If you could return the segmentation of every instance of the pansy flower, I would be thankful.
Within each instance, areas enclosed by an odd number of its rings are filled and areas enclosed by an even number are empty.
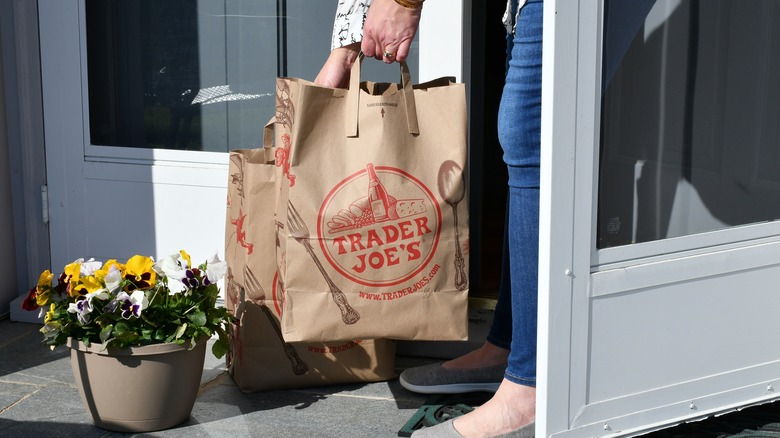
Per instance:
[[[130,280],[131,284],[126,285],[126,290],[142,289],[149,288],[156,283],[156,274],[153,268],[154,262],[152,258],[139,255],[136,255],[129,259],[125,266],[124,278]]]
[[[188,289],[192,289],[197,288],[200,284],[199,278],[200,271],[196,268],[194,269],[187,269],[185,272],[185,276],[182,280],[182,282]]]
[[[93,257],[88,260],[83,262],[83,259],[78,259],[81,261],[80,268],[80,276],[91,276],[102,267],[102,262],[96,261]]]
[[[85,298],[77,300],[75,303],[69,303],[68,312],[71,313],[76,313],[78,319],[80,324],[84,325],[90,322],[89,314],[92,312],[93,308],[90,300]]]
[[[132,317],[140,317],[141,313],[148,305],[148,300],[143,290],[135,290],[130,296],[125,292],[120,292],[116,299],[119,302],[121,310],[121,314],[124,319],[129,319]]]
[[[68,277],[66,273],[62,272],[59,276],[57,280],[57,286],[53,288],[55,292],[59,295],[64,295],[68,293],[69,288]]]
[[[37,303],[37,288],[34,287],[30,289],[27,297],[23,301],[21,306],[23,310],[32,311],[36,310],[40,307]]]
[[[67,285],[67,292],[70,296],[77,297],[79,293],[74,289],[78,286],[80,278],[82,257],[73,262],[65,266],[63,273],[62,279],[62,283]]]
[[[71,296],[75,297],[78,299],[81,297],[85,297],[88,295],[93,295],[102,291],[106,291],[101,281],[99,281],[96,277],[91,275],[81,277],[79,282],[76,286],[72,288],[71,292]]]
[[[173,295],[180,292],[185,288],[181,281],[186,277],[187,260],[181,257],[181,253],[177,253],[164,257],[154,265],[155,271],[160,275],[167,277],[169,290],[169,294]]]
[[[26,301],[34,301],[30,303],[23,303],[23,308],[30,310],[34,310],[41,306],[45,306],[50,303],[53,292],[51,285],[53,275],[49,270],[45,270],[39,277],[36,287],[31,290]]]
[[[38,282],[36,286],[36,300],[39,306],[43,306],[49,303],[50,298],[52,294],[52,280],[54,275],[48,270],[44,270],[39,277]]]
[[[117,278],[121,284],[122,277],[121,274],[121,270],[124,269],[124,265],[118,263],[116,259],[111,259],[106,262],[101,268],[95,271],[92,275],[99,281],[105,284],[107,289],[110,291],[115,290],[115,286],[117,285]],[[108,283],[112,283],[111,287]]]
[[[49,310],[45,315],[44,318],[44,324],[49,324],[47,323],[51,322],[54,317],[56,307],[54,303],[51,303]]]
[[[185,251],[184,250],[180,250],[179,253],[184,261],[186,261],[186,265],[184,265],[188,268],[192,268],[192,264],[190,255]]]
[[[122,280],[123,280],[122,275],[120,268],[116,265],[111,265],[103,278],[107,291],[112,294],[118,291],[121,286]]]
[[[216,253],[207,261],[206,270],[206,276],[204,280],[204,285],[208,285],[216,282],[222,279],[225,275],[227,271],[227,263],[219,259]]]

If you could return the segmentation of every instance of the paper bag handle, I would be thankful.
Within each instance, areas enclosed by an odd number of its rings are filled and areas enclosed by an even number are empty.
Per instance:
[[[266,162],[272,162],[275,158],[275,152],[273,148],[274,144],[274,138],[275,134],[274,127],[276,120],[275,116],[272,116],[270,120],[265,124],[263,131],[263,143],[264,157]]]
[[[348,95],[349,103],[347,106],[347,114],[346,121],[347,137],[358,137],[359,105],[361,64],[364,57],[362,51],[352,66]],[[400,62],[402,94],[406,115],[409,135],[419,135],[419,129],[416,111],[416,107],[411,77],[410,71],[406,62]]]

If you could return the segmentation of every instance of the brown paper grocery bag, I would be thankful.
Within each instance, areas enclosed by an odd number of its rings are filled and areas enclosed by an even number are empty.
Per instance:
[[[280,229],[279,271],[286,290],[282,320],[283,336],[289,341],[321,341],[331,339],[380,338],[427,340],[463,340],[467,338],[468,252],[468,203],[463,171],[467,164],[465,86],[444,78],[412,87],[407,65],[401,64],[401,84],[360,82],[360,61],[353,68],[350,90],[323,88],[301,79],[277,78],[277,162],[283,178],[277,211]]]
[[[386,380],[394,377],[395,342],[386,340],[362,340],[319,343],[289,343],[284,341],[280,327],[280,316],[283,298],[276,274],[276,222],[274,218],[274,208],[279,187],[276,167],[273,161],[273,148],[267,147],[262,149],[234,151],[230,154],[226,232],[226,258],[229,273],[226,277],[226,305],[238,319],[231,329],[230,338],[231,346],[227,361],[229,372],[240,389],[247,392],[264,390],[312,386],[326,384]],[[265,143],[272,142],[272,136]]]

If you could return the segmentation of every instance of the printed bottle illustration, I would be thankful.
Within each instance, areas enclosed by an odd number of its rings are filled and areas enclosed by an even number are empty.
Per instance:
[[[372,288],[385,288],[399,286],[413,280],[412,284],[420,283],[421,287],[432,279],[433,264],[424,272],[436,253],[441,225],[441,210],[432,192],[415,176],[397,167],[380,165],[370,162],[363,167],[343,179],[330,190],[321,205],[317,223],[318,241],[326,259],[340,275],[355,283]]]
[[[387,212],[390,205],[389,196],[386,190],[377,176],[373,164],[367,164],[367,170],[369,177],[368,197],[372,212],[374,221],[376,222],[380,222],[388,220],[388,216]]]
[[[397,199],[389,194],[377,175],[373,164],[369,163],[365,168],[368,175],[368,195],[355,200],[347,208],[343,208],[328,221],[328,227],[331,234],[353,229],[361,228],[378,223],[390,220],[394,220],[417,215],[424,214],[428,211],[423,198],[410,199]]]

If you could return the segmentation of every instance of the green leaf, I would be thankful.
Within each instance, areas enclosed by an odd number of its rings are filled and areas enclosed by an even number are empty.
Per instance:
[[[204,326],[207,322],[207,318],[205,313],[201,311],[199,311],[188,315],[188,319],[195,325],[199,327],[200,327]]]
[[[132,331],[131,327],[127,323],[123,321],[120,321],[116,323],[115,327],[115,331],[118,337]]]
[[[101,343],[106,343],[107,340],[111,337],[114,326],[109,324],[100,331],[99,337],[101,341]]]
[[[184,323],[178,327],[175,333],[175,338],[178,339],[182,336],[183,336],[186,331],[187,327],[187,323]]]
[[[228,342],[220,338],[214,343],[212,347],[212,351],[213,355],[217,358],[222,358],[229,351],[229,347]]]

